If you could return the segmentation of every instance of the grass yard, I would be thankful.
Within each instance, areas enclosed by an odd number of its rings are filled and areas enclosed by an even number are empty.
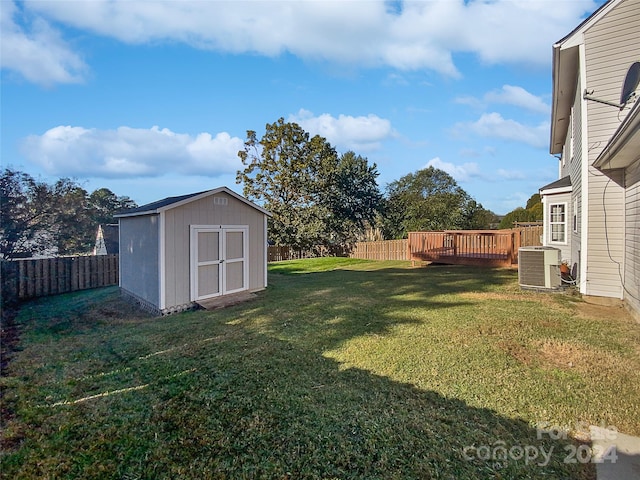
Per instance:
[[[572,454],[585,439],[585,425],[614,426],[624,433],[640,435],[640,327],[622,309],[588,306],[574,296],[525,292],[518,288],[516,271],[447,266],[409,267],[408,262],[375,262],[341,259],[319,259],[271,264],[268,289],[249,303],[214,312],[199,311],[152,319],[120,300],[116,287],[45,298],[25,304],[19,314],[20,344],[2,381],[4,406],[15,413],[3,420],[2,475],[7,478],[111,478],[126,479],[189,478],[458,479],[593,479],[595,467]],[[570,430],[565,440],[559,426]]]

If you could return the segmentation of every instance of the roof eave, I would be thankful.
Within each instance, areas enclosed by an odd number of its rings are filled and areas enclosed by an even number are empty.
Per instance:
[[[168,204],[158,208],[145,211],[141,211],[129,213],[125,212],[114,216],[116,218],[122,218],[138,216],[151,215],[159,214],[165,211],[173,209],[185,204],[205,198],[214,195],[221,193],[225,193],[268,216],[272,218],[272,213],[238,194],[227,187],[221,187],[203,192],[197,195],[191,196],[180,201]]]
[[[541,196],[553,195],[558,194],[566,193],[570,193],[574,190],[572,186],[565,186],[567,187],[562,187],[547,189],[540,189],[539,192]]]
[[[140,216],[151,215],[158,214],[159,212],[156,208],[155,210],[151,210],[142,212],[126,213],[126,212],[114,215],[114,218],[118,219],[121,218]]]
[[[550,154],[557,154],[562,153],[570,122],[571,107],[572,107],[576,92],[579,69],[579,58],[578,45],[573,44],[568,47],[560,43],[556,43],[553,48],[553,84],[551,126],[550,137]]]
[[[608,0],[583,21],[572,31],[553,46],[553,89],[550,145],[550,154],[557,154],[562,153],[569,125],[569,116],[576,92],[578,75],[580,67],[579,60],[579,46],[584,43],[584,32],[596,23],[622,0]]]

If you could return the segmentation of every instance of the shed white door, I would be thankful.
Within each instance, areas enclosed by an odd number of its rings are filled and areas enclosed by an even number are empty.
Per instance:
[[[224,226],[191,226],[191,300],[195,301],[241,291],[248,289],[248,262],[247,255],[248,227]]]

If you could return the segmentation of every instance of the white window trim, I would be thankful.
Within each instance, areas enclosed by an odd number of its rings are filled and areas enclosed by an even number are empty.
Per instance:
[[[568,245],[567,218],[568,209],[567,206],[567,202],[555,202],[549,204],[548,211],[549,219],[548,226],[549,224],[548,236],[549,244],[560,245]],[[564,222],[552,222],[552,211],[554,206],[563,206],[564,210]],[[553,240],[553,225],[557,225],[562,223],[564,226],[564,241],[557,241]]]

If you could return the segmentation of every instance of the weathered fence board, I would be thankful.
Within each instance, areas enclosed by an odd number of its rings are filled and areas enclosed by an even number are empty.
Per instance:
[[[294,260],[306,258],[313,258],[327,256],[341,256],[353,258],[375,260],[408,260],[407,247],[407,239],[402,240],[394,240],[367,242],[359,242],[355,243],[352,249],[335,249],[331,250],[326,247],[318,246],[306,249],[297,249],[287,246],[268,246],[268,262],[273,262],[287,260]]]
[[[326,256],[328,255],[328,251],[322,247],[315,247],[304,249],[298,249],[288,246],[268,246],[267,257],[267,262],[272,262],[288,260],[295,260],[307,258],[312,258]]]
[[[542,225],[528,225],[508,230],[451,231],[441,232],[411,232],[415,233],[428,233],[431,237],[425,239],[424,249],[430,250],[429,261],[444,261],[446,257],[460,257],[465,264],[486,265],[510,265],[517,262],[518,247],[541,245]],[[412,260],[409,244],[410,239],[356,242],[350,251],[339,252],[338,255],[361,259],[376,260]],[[325,247],[317,247],[306,249],[297,249],[287,246],[268,246],[268,262],[336,255],[336,252],[329,252]]]
[[[2,286],[2,297],[4,301],[19,300],[80,290],[118,284],[118,255],[101,255],[95,256],[60,257],[36,259],[21,259],[1,262]]]
[[[405,238],[400,240],[390,240],[367,242],[357,242],[351,251],[349,257],[353,258],[373,260],[408,260],[408,244]]]
[[[513,230],[518,231],[520,235],[520,246],[541,246],[542,244],[541,240],[543,233],[543,225],[528,225],[514,228]]]

